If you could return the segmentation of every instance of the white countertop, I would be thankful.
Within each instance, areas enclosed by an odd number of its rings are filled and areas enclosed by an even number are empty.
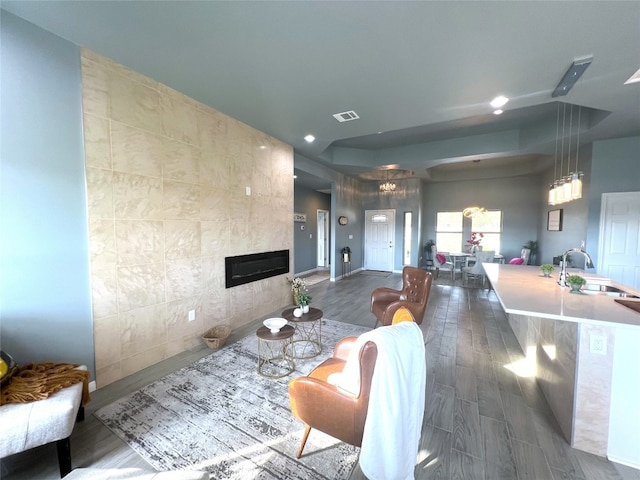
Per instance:
[[[571,288],[558,285],[559,266],[551,275],[551,279],[544,277],[538,266],[504,265],[493,263],[483,263],[485,271],[505,312],[551,319],[612,326],[640,327],[640,313],[637,312],[614,301],[614,297],[596,294],[580,294],[570,293]],[[640,291],[615,282],[609,281],[604,283],[621,289],[627,292],[640,296]],[[590,283],[599,283],[597,275],[570,268],[569,273],[584,274]],[[640,302],[640,299],[627,299],[636,301]]]

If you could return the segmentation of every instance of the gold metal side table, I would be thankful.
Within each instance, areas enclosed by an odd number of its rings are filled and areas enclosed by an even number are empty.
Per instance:
[[[281,316],[290,322],[295,328],[295,336],[290,347],[290,356],[294,358],[301,359],[313,358],[322,352],[322,347],[321,334],[323,311],[319,309],[311,307],[308,312],[299,317],[293,315],[294,308],[290,308],[283,311]]]
[[[294,327],[290,325],[285,325],[278,333],[273,333],[265,326],[258,328],[256,332],[258,339],[258,365],[257,370],[260,375],[269,378],[281,378],[293,372],[295,368],[295,364],[293,358],[287,353],[291,348],[293,338],[295,331]]]

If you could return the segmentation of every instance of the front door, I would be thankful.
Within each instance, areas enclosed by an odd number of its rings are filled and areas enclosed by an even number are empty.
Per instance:
[[[602,197],[601,217],[600,224],[599,255],[598,261],[601,265],[596,265],[598,273],[620,283],[640,289],[640,192],[624,192],[622,193],[605,193]]]
[[[364,268],[368,270],[393,271],[395,227],[395,210],[367,210],[365,213],[365,257]]]

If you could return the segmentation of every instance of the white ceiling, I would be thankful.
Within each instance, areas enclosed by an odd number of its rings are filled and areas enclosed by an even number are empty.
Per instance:
[[[64,38],[98,52],[294,146],[296,153],[352,176],[390,165],[411,170],[425,180],[443,180],[480,175],[488,176],[534,172],[553,164],[558,101],[584,107],[580,142],[640,134],[640,83],[623,85],[640,66],[640,2],[522,1],[515,2],[457,1],[87,1],[1,1],[2,8]],[[591,55],[594,61],[567,96],[554,99],[550,95],[574,59]],[[502,116],[494,116],[488,102],[499,93],[511,98]],[[332,114],[354,109],[361,118],[352,122],[338,123]],[[302,138],[310,132],[318,139],[309,145]]]

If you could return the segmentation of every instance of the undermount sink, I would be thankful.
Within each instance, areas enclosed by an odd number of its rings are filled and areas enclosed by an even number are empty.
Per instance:
[[[591,294],[604,295],[612,297],[623,298],[640,298],[634,294],[628,293],[616,287],[610,285],[592,284],[587,284],[583,286],[581,291],[586,294]]]

